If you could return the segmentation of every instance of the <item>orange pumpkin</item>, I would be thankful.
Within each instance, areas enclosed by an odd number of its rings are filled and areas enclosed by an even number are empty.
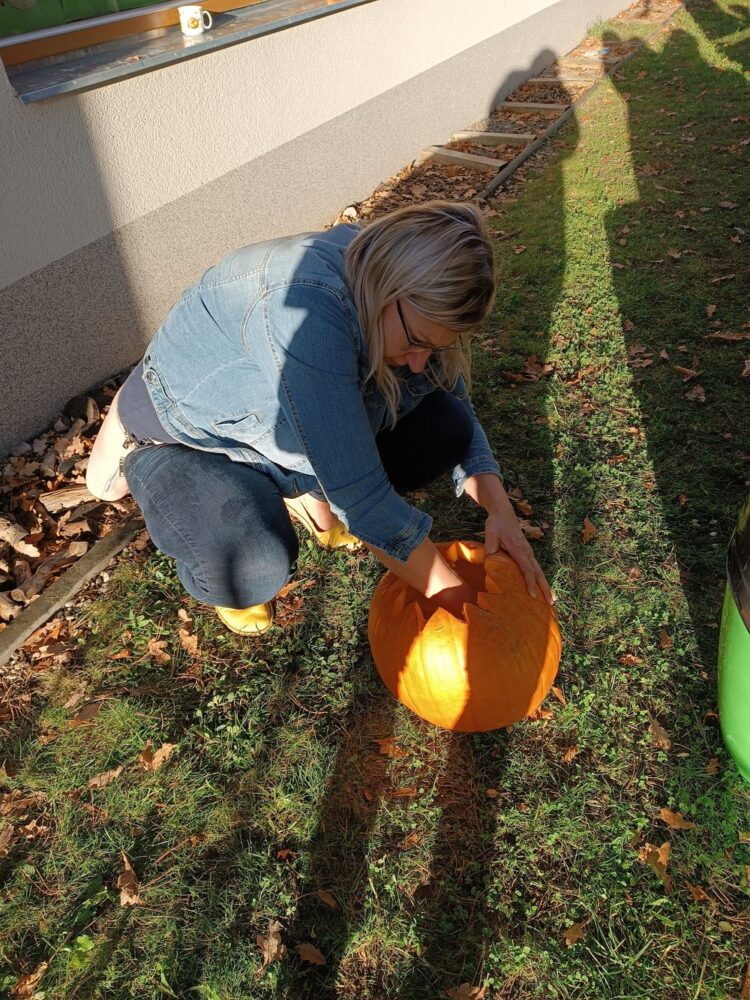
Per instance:
[[[483,732],[513,724],[535,710],[548,694],[558,669],[562,643],[555,613],[541,595],[531,598],[518,565],[504,552],[485,557],[482,544],[457,541],[436,545],[452,568],[479,593],[477,605],[464,605],[465,622],[441,607],[431,617],[425,598],[389,571],[380,581],[374,592],[369,617],[369,637],[374,661],[385,684],[397,699],[425,720],[443,728],[464,732]]]

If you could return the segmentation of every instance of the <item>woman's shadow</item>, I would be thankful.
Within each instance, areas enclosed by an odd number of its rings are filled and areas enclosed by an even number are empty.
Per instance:
[[[712,678],[703,694],[707,707],[714,707],[713,672],[717,649],[717,626],[724,583],[724,550],[746,492],[738,457],[748,449],[746,387],[741,380],[742,346],[706,337],[739,327],[745,318],[740,286],[744,265],[741,233],[733,227],[740,221],[731,206],[747,204],[747,159],[737,141],[736,123],[746,100],[746,80],[734,69],[720,70],[704,61],[693,33],[675,29],[664,43],[664,53],[646,47],[638,59],[639,73],[647,77],[656,100],[633,102],[626,79],[615,76],[628,115],[632,168],[638,194],[609,213],[605,221],[612,260],[618,262],[612,278],[623,318],[627,351],[645,367],[633,367],[632,383],[656,480],[655,496],[676,560],[705,679]],[[735,43],[731,37],[742,25],[739,8],[730,16],[710,0],[700,0],[689,7],[689,15],[709,40],[726,38],[716,46],[730,58],[748,65],[747,42]],[[710,161],[693,153],[696,139],[710,155]],[[675,65],[690,66],[690,73],[674,76]],[[604,43],[614,44],[622,39],[614,33]]]
[[[503,731],[474,735],[438,730],[409,716],[377,681],[374,688],[360,687],[349,705],[312,839],[298,849],[308,855],[308,876],[300,889],[295,915],[286,927],[289,942],[313,942],[327,958],[324,968],[288,962],[279,967],[279,988],[288,996],[320,1000],[342,988],[368,990],[384,996],[431,997],[443,989],[478,980],[491,939],[501,934],[522,941],[523,923],[500,917],[488,903],[496,844],[498,814],[512,801],[506,794],[505,757],[512,735]],[[497,231],[498,301],[485,342],[475,352],[473,400],[510,486],[520,483],[552,536],[552,448],[546,422],[544,381],[529,380],[522,388],[499,373],[516,362],[520,370],[546,358],[550,334],[550,316],[561,294],[565,261],[563,176],[565,161],[576,148],[578,130],[574,119],[567,125],[562,153],[548,166],[544,226],[527,233]],[[433,539],[481,536],[485,514],[466,497],[454,498],[446,481],[429,489],[428,509],[434,518]],[[399,969],[393,973],[393,956],[382,962],[365,929],[376,913],[380,893],[387,895],[405,937],[381,946],[402,951]],[[502,132],[504,123],[495,108],[514,87],[554,61],[554,53],[541,51],[526,71],[514,73],[497,90],[488,112],[489,128]],[[391,883],[395,851],[425,852],[422,873],[415,879],[416,864],[396,886]],[[406,752],[394,735],[400,729],[423,750],[414,764],[408,795],[401,796],[412,751]],[[526,266],[532,256],[540,285],[531,295],[513,245],[526,244]],[[502,415],[511,410],[521,392],[524,429],[508,426]],[[408,816],[412,807],[415,817],[440,811],[436,824],[415,826]],[[433,796],[427,813],[418,807],[419,787]],[[380,867],[376,844],[383,843],[387,868]],[[375,671],[368,656],[354,668]],[[513,342],[503,324],[513,315]],[[336,909],[318,893],[333,893]],[[526,319],[519,330],[517,310],[522,307]]]

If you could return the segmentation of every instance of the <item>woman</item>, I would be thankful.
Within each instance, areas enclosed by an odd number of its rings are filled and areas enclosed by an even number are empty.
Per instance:
[[[554,600],[504,490],[499,470],[468,396],[470,338],[491,311],[495,293],[493,250],[483,217],[472,205],[435,201],[399,209],[364,227],[350,225],[263,242],[237,250],[209,269],[172,309],[144,356],[116,397],[91,453],[86,482],[94,495],[110,500],[132,491],[156,546],[176,559],[179,578],[195,599],[214,606],[223,623],[240,634],[260,634],[273,622],[273,598],[294,574],[299,545],[289,517],[290,509],[326,548],[351,547],[363,542],[382,563],[435,603],[458,615],[477,594],[452,571],[428,537],[432,518],[408,504],[403,495],[450,471],[458,496],[464,491],[486,510],[485,543],[488,554],[502,546],[520,566],[530,592]]]

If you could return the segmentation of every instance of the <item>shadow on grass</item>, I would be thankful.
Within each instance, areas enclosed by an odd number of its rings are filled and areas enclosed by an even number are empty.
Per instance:
[[[612,275],[625,326],[627,353],[636,358],[644,347],[653,364],[634,370],[632,382],[639,406],[662,519],[668,531],[663,554],[666,559],[670,543],[674,549],[700,658],[690,683],[703,709],[715,708],[714,675],[726,545],[745,495],[741,459],[747,448],[747,386],[741,380],[743,345],[704,339],[708,334],[739,328],[744,318],[743,256],[740,220],[733,209],[748,202],[748,163],[738,142],[736,123],[746,101],[747,83],[736,69],[721,70],[703,61],[694,35],[675,29],[665,43],[664,53],[645,48],[638,60],[639,72],[651,80],[649,101],[635,102],[623,92],[638,196],[610,212],[605,222],[612,260],[621,262]],[[740,28],[739,13],[731,15],[709,0],[696,0],[688,12],[710,41]],[[741,51],[728,40],[717,48],[736,59]],[[628,81],[615,77],[619,91],[627,91]],[[673,74],[676,65],[690,67],[690,73]],[[607,34],[605,43],[619,42],[618,34]]]
[[[341,995],[397,996],[404,999],[433,996],[445,988],[480,980],[487,952],[494,936],[507,934],[522,941],[525,928],[502,923],[486,901],[493,874],[497,808],[487,789],[502,789],[505,782],[505,754],[510,737],[504,732],[472,736],[424,731],[426,738],[439,744],[438,764],[421,762],[420,785],[431,784],[439,818],[434,828],[405,829],[394,815],[404,804],[390,801],[393,789],[383,789],[381,802],[372,790],[387,784],[389,759],[377,753],[375,741],[394,736],[396,703],[389,696],[384,700],[351,702],[320,807],[320,817],[309,847],[309,876],[300,888],[296,913],[288,928],[294,941],[311,941],[322,949],[328,964],[323,968],[283,964],[278,978],[285,995],[314,1000]],[[533,501],[552,535],[552,491],[551,448],[545,408],[546,392],[543,380],[519,390],[514,382],[498,374],[497,354],[513,351],[521,367],[543,363],[549,347],[551,313],[561,294],[565,260],[564,195],[563,173],[566,157],[573,154],[578,126],[570,123],[565,154],[553,162],[543,221],[533,231],[507,234],[509,250],[498,254],[498,300],[503,305],[489,323],[489,335],[475,352],[473,399],[479,416],[504,429],[489,440],[505,473],[507,486],[534,482]],[[434,518],[433,539],[481,537],[485,516],[464,497],[457,501],[443,482],[430,487],[427,503]],[[374,850],[384,824],[391,824],[385,840],[395,852],[415,850],[409,835],[432,845],[421,882],[377,883],[379,859]],[[488,109],[495,130],[502,131],[502,117],[492,112],[517,84],[553,61],[554,54],[542,51],[527,70],[510,76],[498,89]],[[511,240],[531,245],[539,260],[537,288],[528,288],[509,245]],[[391,928],[390,953],[378,952],[379,893],[389,896],[383,907],[394,906],[398,928]],[[524,391],[524,426],[503,424],[502,416],[508,409],[508,396]],[[512,345],[497,315],[509,311],[523,312],[525,321]],[[321,889],[332,893],[341,907],[333,914],[317,894]],[[507,447],[521,433],[528,437],[527,448]],[[519,466],[503,460],[511,450]]]

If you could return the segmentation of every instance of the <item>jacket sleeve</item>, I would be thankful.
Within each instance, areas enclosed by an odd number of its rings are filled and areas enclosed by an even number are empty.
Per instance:
[[[353,534],[403,562],[430,531],[432,520],[427,514],[408,504],[393,488],[382,464],[363,400],[358,370],[357,325],[349,305],[336,290],[323,284],[297,282],[268,290],[252,309],[252,345],[245,330],[246,347],[278,388],[280,408],[295,428],[323,492],[333,510]]]
[[[463,404],[471,416],[474,428],[473,435],[465,456],[461,463],[455,466],[451,473],[455,486],[456,496],[460,496],[464,490],[466,479],[470,476],[480,473],[494,473],[502,480],[502,474],[499,466],[494,457],[485,433],[477,417],[463,377],[459,375],[452,392]]]

